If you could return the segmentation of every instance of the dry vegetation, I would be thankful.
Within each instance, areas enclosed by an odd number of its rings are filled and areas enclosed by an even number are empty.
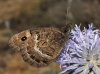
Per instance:
[[[8,20],[14,17],[18,17],[20,15],[21,12],[25,10],[26,10],[25,13],[29,13],[29,14],[36,14],[38,10],[38,7],[37,7],[41,1],[42,2],[43,0],[34,0],[33,2],[32,0],[0,0],[0,22],[6,21],[5,20]],[[34,10],[34,12],[31,12],[32,10]],[[30,13],[29,12],[30,12]]]
[[[92,23],[98,28],[100,28],[99,24],[100,26],[100,16],[99,18],[100,14],[100,0],[74,0],[71,5],[73,6],[71,8],[75,23],[79,23],[77,24],[82,23],[82,25],[88,26],[87,25],[87,24]]]

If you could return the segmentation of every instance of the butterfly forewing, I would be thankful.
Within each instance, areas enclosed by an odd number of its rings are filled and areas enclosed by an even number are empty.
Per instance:
[[[11,47],[15,50],[19,52],[22,56],[24,60],[25,61],[29,63],[31,65],[36,67],[40,67],[48,65],[49,63],[57,58],[63,47],[65,43],[67,38],[66,39],[66,34],[61,31],[60,29],[56,28],[36,28],[38,29],[33,29],[20,32],[21,33],[16,34],[10,38],[12,39],[9,40],[9,43],[10,47]]]

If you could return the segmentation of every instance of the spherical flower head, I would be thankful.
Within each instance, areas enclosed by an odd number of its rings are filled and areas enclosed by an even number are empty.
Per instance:
[[[62,70],[61,74],[67,72],[69,74],[100,74],[100,31],[96,29],[94,29],[92,24],[89,24],[89,28],[87,30],[85,27],[83,31],[80,30],[80,26],[75,25],[77,26],[75,26],[75,30],[71,30],[71,35],[69,40],[67,44],[66,42],[64,49],[61,51],[60,55],[60,58],[56,61],[60,63],[60,67]]]

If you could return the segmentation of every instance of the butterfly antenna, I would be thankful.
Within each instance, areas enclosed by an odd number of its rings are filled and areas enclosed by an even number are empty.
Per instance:
[[[67,25],[69,21],[68,17],[69,11],[69,6],[67,9],[66,20],[66,25]]]
[[[69,10],[69,6],[67,9],[66,22],[66,26],[62,27],[63,34],[64,33],[69,33],[71,30],[71,22],[70,24],[68,18]]]

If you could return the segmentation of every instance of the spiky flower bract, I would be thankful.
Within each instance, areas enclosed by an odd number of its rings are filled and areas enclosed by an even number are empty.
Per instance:
[[[98,29],[94,29],[92,24],[89,24],[89,25],[88,29],[84,28],[83,32],[81,29],[80,31],[80,26],[75,25],[75,30],[71,30],[71,35],[69,40],[67,44],[65,44],[65,46],[63,50],[62,50],[60,54],[60,58],[56,61],[60,63],[60,66],[62,70],[61,74],[64,73],[68,72],[66,73],[71,74],[100,74],[100,34]]]

